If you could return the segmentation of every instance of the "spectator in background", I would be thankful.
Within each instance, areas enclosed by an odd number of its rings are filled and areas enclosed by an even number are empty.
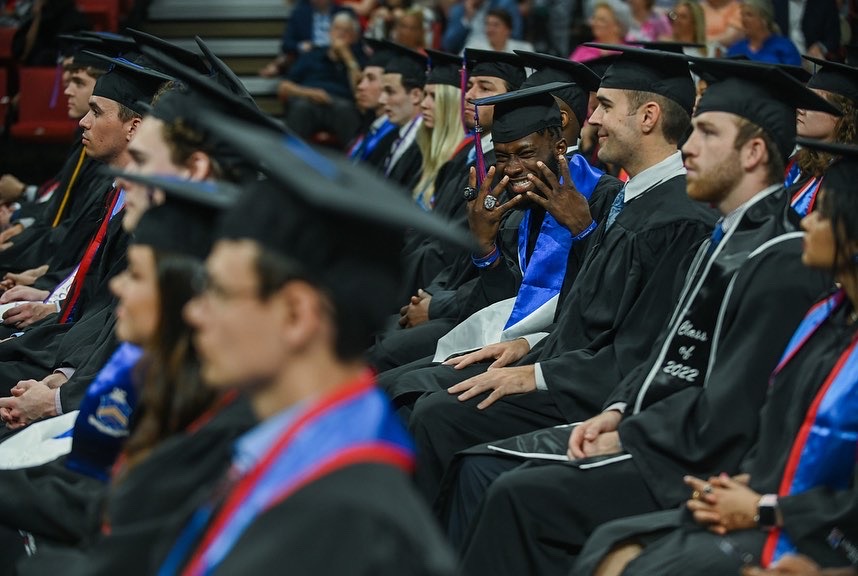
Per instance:
[[[12,54],[19,65],[30,66],[53,66],[57,64],[57,55],[60,49],[57,35],[91,29],[87,17],[77,9],[73,0],[34,0],[29,17],[22,21],[13,38],[12,45]]]
[[[645,41],[652,41],[670,39],[672,34],[670,21],[664,12],[654,8],[655,0],[627,0],[632,14],[631,25],[625,39],[630,42],[636,40]]]
[[[302,54],[293,65],[288,75],[278,86],[278,98],[286,103],[286,123],[303,138],[308,138],[320,130],[325,130],[334,134],[340,144],[345,145],[356,135],[361,119],[353,95],[361,75],[360,63],[362,52],[358,43],[360,31],[358,22],[351,12],[340,12],[333,18],[329,31],[329,46],[317,46]]]
[[[774,19],[782,31],[793,41],[800,53],[814,57],[831,59],[831,57],[838,54],[841,46],[841,31],[837,0],[813,0],[812,9],[808,9],[810,3],[806,0],[773,0]]]
[[[714,45],[716,54],[720,56],[720,51],[725,50],[744,36],[741,18],[741,3],[737,0],[699,0],[705,16],[707,44]]]
[[[264,77],[275,77],[284,73],[301,54],[306,53],[316,47],[326,47],[330,45],[329,32],[334,16],[338,13],[344,11],[352,13],[349,8],[336,5],[332,0],[299,0],[291,12],[282,39],[280,53],[275,59],[260,70],[259,74]]]
[[[425,47],[433,47],[436,43],[434,26],[437,20],[435,10],[419,3],[414,3],[410,0],[386,0],[373,11],[364,33],[364,37],[379,40],[390,40],[419,50]],[[399,38],[404,35],[408,35],[417,16],[419,13],[423,32],[423,42],[418,46],[414,40],[410,43]],[[409,21],[401,22],[402,16],[413,13]]]
[[[593,14],[589,20],[589,24],[594,42],[613,44],[623,44],[632,22],[632,17],[630,9],[626,3],[619,0],[598,0],[595,4]],[[610,52],[588,46],[579,46],[570,54],[570,59],[577,62],[584,62],[605,56]]]
[[[445,51],[452,53],[460,53],[466,45],[473,41],[486,36],[485,24],[488,11],[495,9],[503,9],[510,15],[512,22],[512,37],[516,39],[522,39],[523,27],[522,17],[516,0],[461,0],[450,8],[447,25],[442,42],[442,46]]]
[[[414,50],[422,52],[426,46],[426,38],[423,19],[423,10],[419,7],[412,7],[395,18],[390,40]]]
[[[699,3],[694,0],[679,0],[668,14],[670,20],[672,32],[670,39],[679,42],[707,45],[705,16]],[[702,56],[710,55],[708,50],[704,49],[699,52],[689,52],[689,48],[686,53],[691,55]]]
[[[486,36],[474,38],[468,41],[466,47],[487,50],[510,52],[517,50],[533,51],[533,45],[529,42],[511,38],[512,30],[512,17],[505,9],[492,9],[486,14],[484,26]]]
[[[746,56],[752,60],[777,64],[802,65],[801,57],[796,47],[788,37],[782,35],[774,19],[774,12],[771,0],[745,0],[741,8],[742,25],[745,37],[731,46],[727,52],[727,56]]]

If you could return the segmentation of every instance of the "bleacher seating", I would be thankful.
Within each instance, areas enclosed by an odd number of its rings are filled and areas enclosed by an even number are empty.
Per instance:
[[[57,69],[52,67],[23,67],[19,69],[20,88],[18,102],[18,121],[11,126],[10,133],[14,139],[36,142],[69,142],[77,126],[77,122],[68,118],[67,100],[62,94],[61,87],[57,85]],[[59,90],[53,107],[51,107],[51,100],[55,90]]]

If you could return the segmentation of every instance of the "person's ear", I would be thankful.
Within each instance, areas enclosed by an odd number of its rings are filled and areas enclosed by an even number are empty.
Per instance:
[[[200,181],[208,179],[212,174],[212,159],[204,152],[197,150],[191,154],[184,165],[188,172],[187,177],[191,180]]]
[[[129,142],[134,138],[137,129],[142,121],[142,117],[136,117],[128,122],[128,126],[126,134],[126,141]]]
[[[568,145],[565,137],[561,136],[554,144],[554,156],[565,155]]]
[[[299,351],[304,350],[310,346],[319,338],[328,322],[321,293],[307,282],[299,281],[291,281],[284,285],[275,295],[272,313],[281,319],[281,333],[284,344],[291,351]]]
[[[656,102],[651,101],[642,105],[638,112],[640,116],[640,125],[642,133],[649,134],[655,130],[661,115],[662,110]]]
[[[565,129],[569,123],[570,117],[568,113],[564,110],[562,109],[560,110],[561,120],[561,129]]]

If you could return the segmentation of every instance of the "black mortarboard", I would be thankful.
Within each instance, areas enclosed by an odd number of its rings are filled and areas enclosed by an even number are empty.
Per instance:
[[[494,105],[494,118],[491,130],[493,141],[503,143],[511,142],[552,126],[561,126],[562,121],[559,108],[552,95],[556,91],[570,87],[570,83],[552,82],[494,96],[473,100],[474,106]]]
[[[628,42],[631,44],[649,50],[655,50],[679,54],[684,54],[684,49],[688,48],[703,49],[707,48],[705,44],[687,42],[673,41],[640,41],[637,40]]]
[[[150,113],[168,123],[180,118],[201,130],[199,119],[210,109],[217,110],[278,132],[284,130],[284,126],[274,118],[261,111],[252,100],[236,94],[211,78],[200,74],[194,70],[181,64],[159,51],[146,46],[142,49],[147,57],[182,83],[185,87],[165,92],[153,108]]]
[[[518,90],[526,78],[526,73],[524,69],[524,65],[519,57],[512,53],[481,50],[465,48],[465,58],[468,76],[486,76],[500,78],[506,82],[510,90]]]
[[[164,204],[150,207],[142,216],[134,232],[133,240],[134,244],[144,244],[163,251],[186,254],[202,259],[208,254],[215,236],[218,220],[223,211],[234,206],[240,194],[240,189],[225,183],[191,181],[173,176],[142,175],[133,173],[111,172],[115,176],[154,189],[162,190],[167,198]]]
[[[426,84],[444,84],[460,88],[462,80],[461,76],[462,60],[459,56],[426,48],[427,55],[429,56],[429,65],[430,69],[427,75]]]
[[[784,160],[791,154],[795,137],[797,108],[816,110],[839,115],[840,110],[807,88],[800,82],[775,66],[740,61],[692,58],[692,69],[703,72],[713,81],[699,101],[696,114],[712,111],[732,113],[748,120],[762,129],[774,140]]]
[[[424,86],[426,80],[427,58],[423,54],[394,43],[389,43],[389,49],[392,55],[384,67],[385,73],[396,74],[401,74],[403,85],[410,84],[408,85]]]
[[[575,83],[573,85],[551,93],[565,102],[570,107],[580,126],[586,121],[590,93],[598,90],[600,79],[590,68],[583,64],[555,56],[516,50],[514,52],[520,57],[525,65],[537,70],[522,83],[522,88],[526,88],[554,82]]]
[[[135,41],[139,47],[148,46],[163,53],[184,65],[197,71],[202,74],[209,74],[210,70],[207,64],[200,55],[155,36],[144,32],[129,28],[125,30]]]
[[[611,66],[606,70],[601,83],[601,88],[629,90],[654,93],[674,101],[690,114],[693,108],[696,95],[695,87],[690,72],[686,56],[668,52],[623,46],[594,43],[587,43],[586,45],[608,50],[621,52]]]
[[[248,238],[295,264],[301,275],[322,287],[331,297],[340,326],[353,324],[344,318],[357,318],[365,325],[379,327],[394,305],[400,279],[400,250],[402,233],[409,228],[461,246],[471,245],[467,233],[441,218],[418,208],[400,188],[364,167],[352,164],[344,157],[323,156],[292,136],[277,136],[219,114],[209,114],[203,121],[223,139],[231,140],[248,159],[259,162],[260,167],[270,178],[269,183],[247,193],[239,204],[225,219],[221,235],[225,238]]]
[[[110,58],[89,52],[103,61],[107,66],[107,72],[97,80],[93,92],[93,96],[103,97],[118,102],[140,115],[144,115],[147,111],[139,102],[150,102],[158,90],[164,83],[172,80],[172,78],[156,70],[119,58]]]
[[[217,83],[226,88],[233,93],[250,102],[255,109],[256,106],[251,95],[244,84],[236,74],[218,57],[214,53],[200,37],[196,35],[195,40],[198,46],[205,56],[208,61],[211,68],[211,75]]]
[[[393,44],[389,41],[370,38],[364,38],[364,43],[371,49],[372,53],[367,60],[365,66],[371,66],[384,68],[394,55],[393,49],[389,47]]]
[[[94,51],[111,56],[137,62],[140,55],[139,47],[133,38],[115,33],[103,31],[84,31],[79,34],[100,40],[102,44],[102,48]]]
[[[823,90],[846,97],[858,104],[858,68],[843,64],[807,56],[802,57],[816,65],[815,71],[807,83],[808,88]]]
[[[101,40],[89,36],[61,34],[57,36],[60,48],[60,53],[65,57],[71,57],[73,60],[73,65],[80,68],[91,67],[103,70],[106,66],[104,62],[93,56],[84,52],[88,50],[97,53],[104,53],[104,45]],[[106,54],[113,56],[114,54]]]
[[[618,54],[607,54],[582,62],[587,66],[601,79],[609,67],[616,61]]]

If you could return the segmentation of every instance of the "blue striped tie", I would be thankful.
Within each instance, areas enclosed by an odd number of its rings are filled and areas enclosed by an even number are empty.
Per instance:
[[[625,185],[624,185],[614,200],[610,208],[606,225],[606,230],[610,228],[624,207],[625,191]]]

